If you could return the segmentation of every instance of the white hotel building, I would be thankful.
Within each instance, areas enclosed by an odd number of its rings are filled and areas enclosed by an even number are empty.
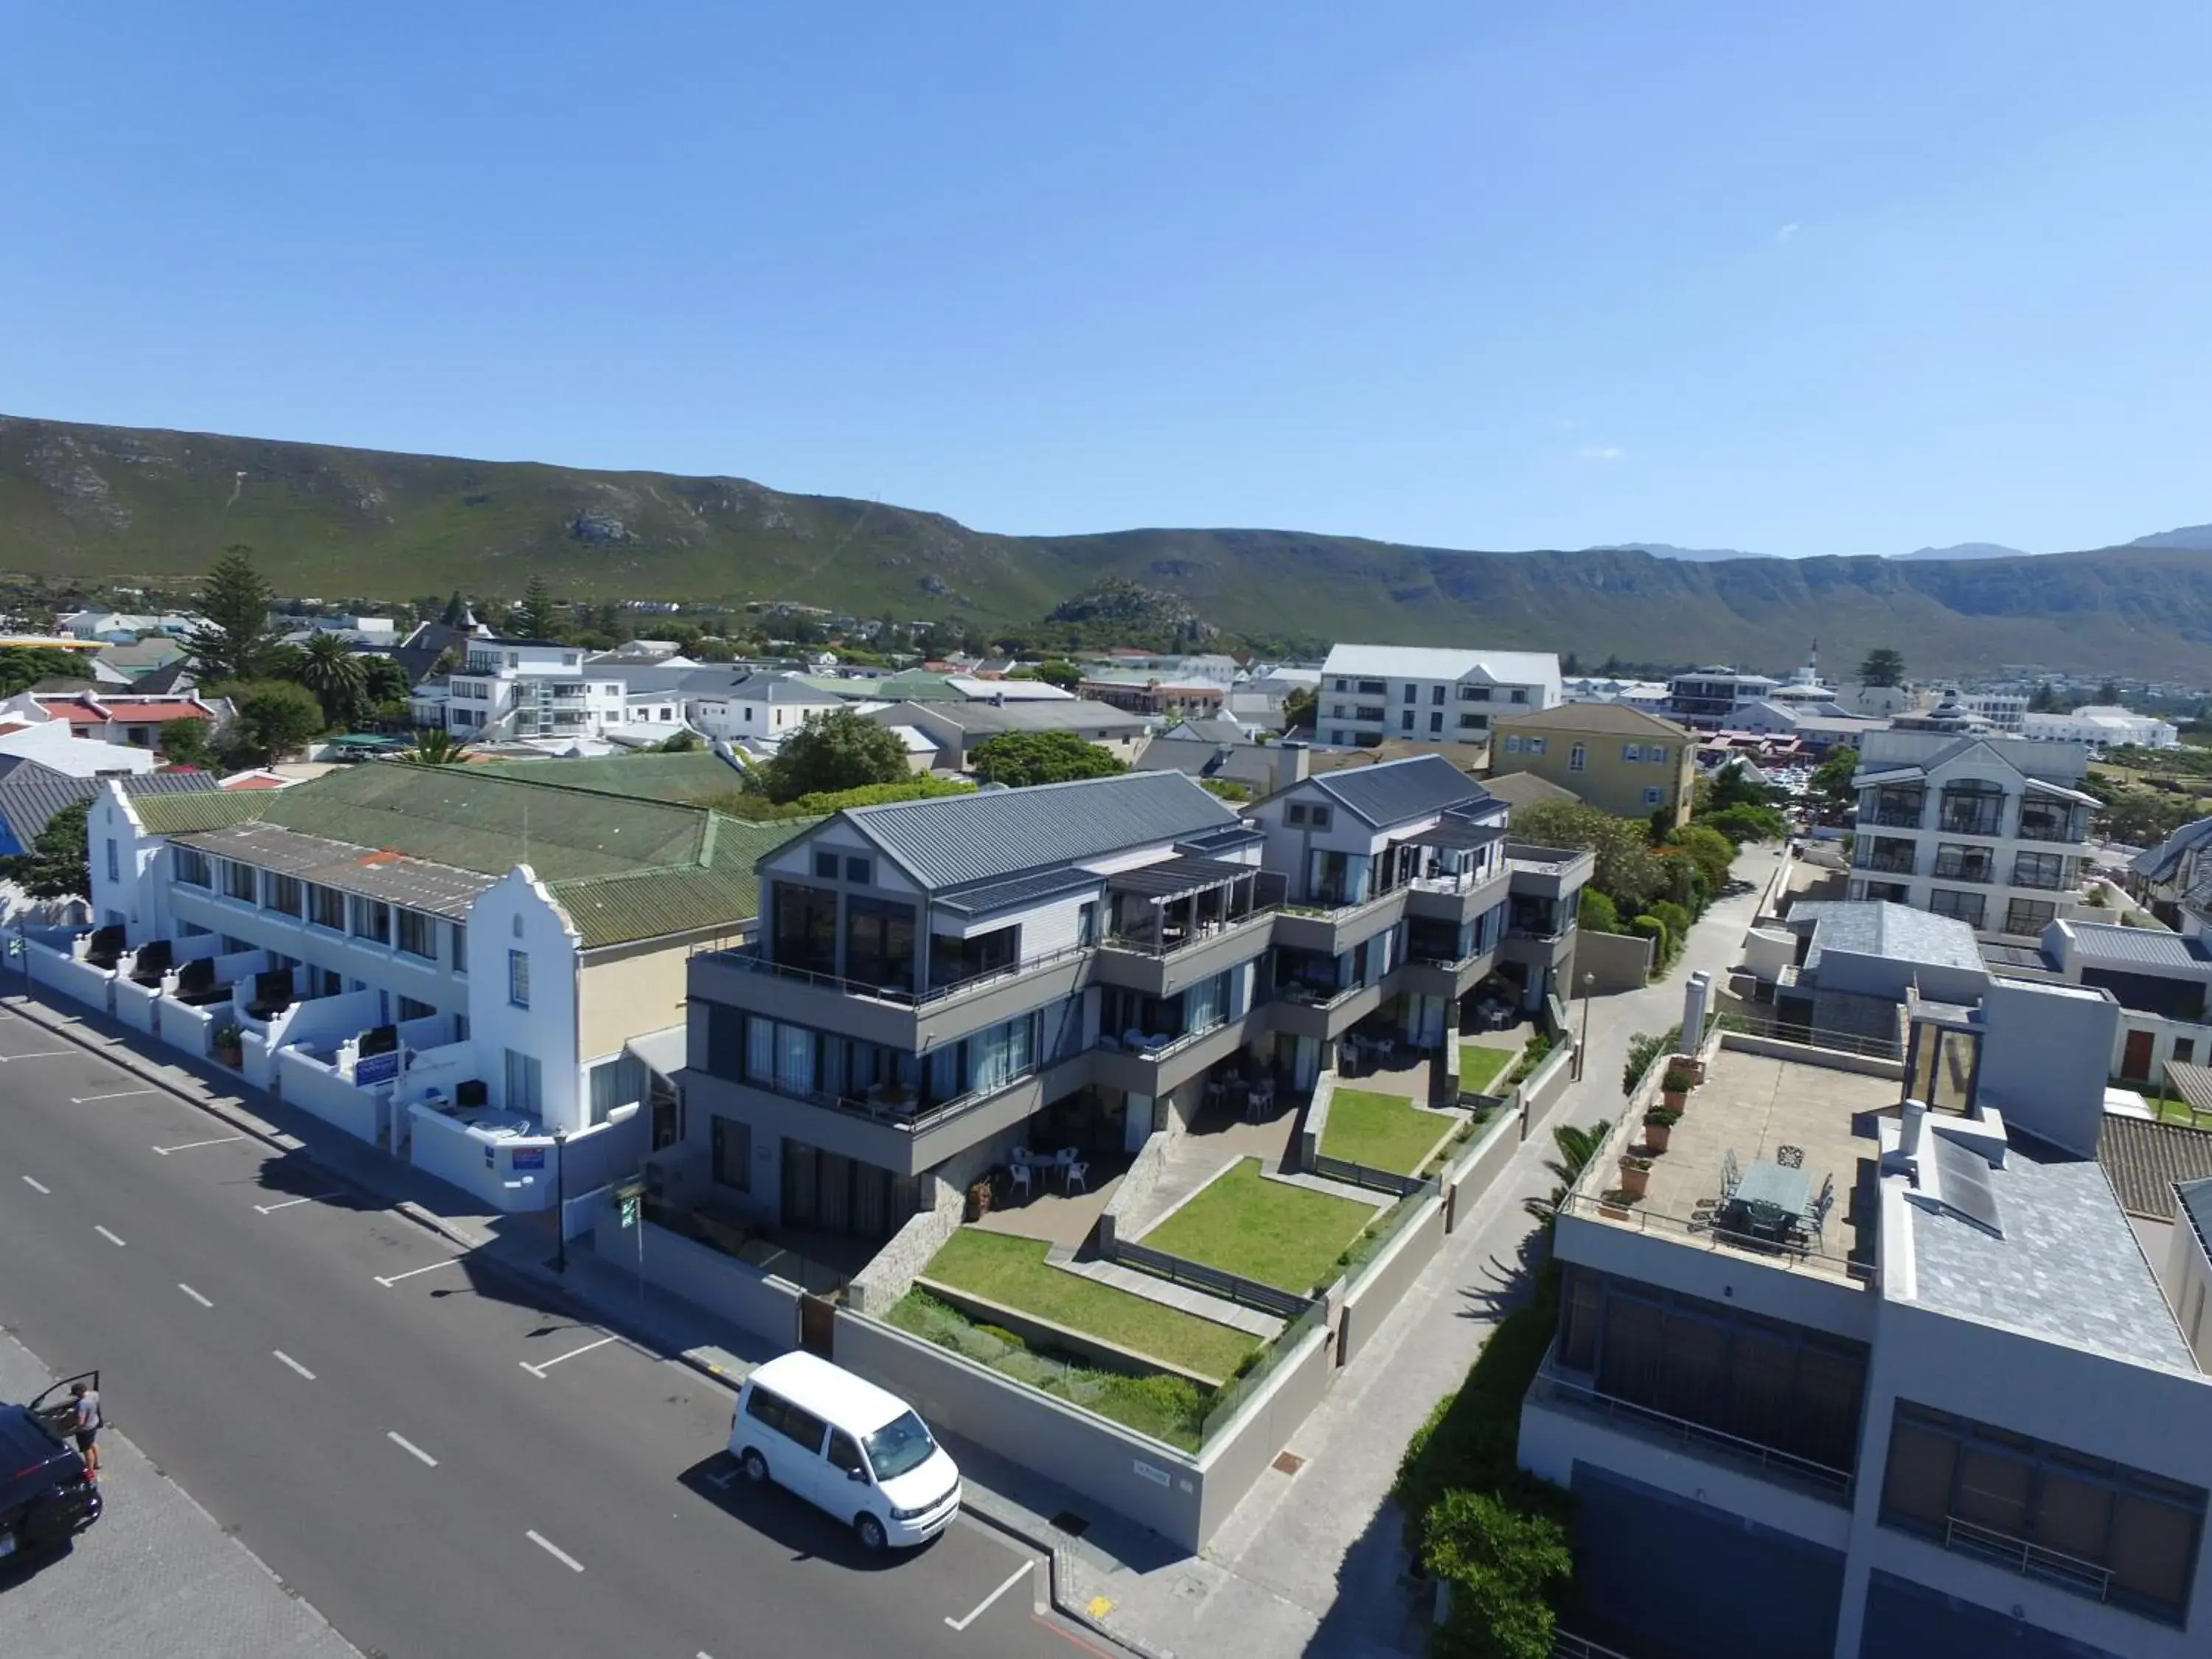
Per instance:
[[[1553,653],[1341,644],[1333,647],[1322,671],[1315,722],[1316,743],[1327,747],[1376,747],[1384,741],[1487,744],[1492,718],[1551,708],[1563,701],[1559,659]]]

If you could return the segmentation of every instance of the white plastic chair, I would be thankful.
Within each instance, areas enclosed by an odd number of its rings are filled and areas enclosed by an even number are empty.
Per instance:
[[[1087,1161],[1073,1161],[1066,1166],[1063,1187],[1066,1192],[1072,1193],[1079,1188],[1087,1193]]]
[[[1033,1173],[1031,1165],[1025,1161],[1017,1161],[1009,1167],[1012,1188],[1018,1192],[1026,1195],[1032,1193]]]

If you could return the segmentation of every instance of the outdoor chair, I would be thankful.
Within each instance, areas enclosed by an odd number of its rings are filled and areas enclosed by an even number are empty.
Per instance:
[[[1776,1162],[1783,1167],[1792,1169],[1802,1169],[1805,1152],[1802,1147],[1792,1145],[1784,1144],[1778,1148]]]
[[[1071,1194],[1079,1188],[1087,1193],[1087,1181],[1088,1167],[1087,1161],[1074,1161],[1066,1166],[1064,1179],[1064,1190]]]
[[[1016,1192],[1027,1195],[1033,1192],[1033,1173],[1031,1165],[1027,1161],[1018,1161],[1010,1165],[1011,1185]]]

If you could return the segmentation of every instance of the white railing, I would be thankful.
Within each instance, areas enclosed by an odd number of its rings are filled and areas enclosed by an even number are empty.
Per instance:
[[[2039,1578],[2105,1601],[2111,1587],[2111,1571],[2091,1562],[1954,1517],[1946,1518],[1942,1540],[1944,1549],[1971,1554],[2008,1567],[2025,1577]]]

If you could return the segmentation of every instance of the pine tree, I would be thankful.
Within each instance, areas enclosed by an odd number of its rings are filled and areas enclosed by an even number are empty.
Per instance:
[[[554,599],[549,586],[542,576],[532,576],[514,613],[514,626],[523,638],[550,641],[557,637]]]
[[[252,562],[250,547],[234,544],[210,570],[192,601],[201,621],[187,633],[183,644],[200,680],[204,684],[254,679],[264,671],[276,635],[268,621],[274,591]]]

